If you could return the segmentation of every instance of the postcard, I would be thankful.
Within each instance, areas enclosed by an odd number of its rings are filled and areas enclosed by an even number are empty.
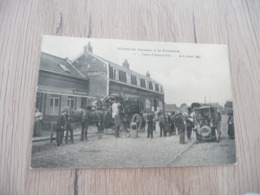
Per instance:
[[[35,119],[32,131],[32,145],[31,168],[133,168],[156,167],[196,166],[209,166],[233,164],[236,162],[235,142],[232,95],[228,49],[227,45],[139,41],[83,38],[52,36],[45,35],[42,40],[37,89],[35,105]]]

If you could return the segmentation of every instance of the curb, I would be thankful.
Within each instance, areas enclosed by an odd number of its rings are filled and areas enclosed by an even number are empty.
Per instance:
[[[192,143],[185,149],[177,154],[174,158],[170,160],[166,163],[165,162],[164,167],[168,167],[170,163],[171,164],[173,162],[184,153],[193,146],[196,142],[196,141],[196,140],[192,142],[194,143]]]

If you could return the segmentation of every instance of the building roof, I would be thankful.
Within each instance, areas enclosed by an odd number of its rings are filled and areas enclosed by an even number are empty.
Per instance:
[[[97,57],[90,53],[87,54],[89,55],[86,55],[83,53],[75,59],[72,63],[79,71],[85,75],[87,75],[87,73],[88,71],[100,71],[100,67],[103,67],[104,70],[106,70],[106,66],[104,66],[104,64],[105,62]],[[90,64],[94,66],[91,66],[91,70],[89,70],[89,69],[88,65]]]
[[[103,63],[108,64],[113,67],[123,71],[125,71],[132,74],[144,79],[148,81],[151,81],[155,83],[155,84],[159,84],[162,85],[160,83],[156,81],[151,78],[136,72],[130,69],[127,69],[127,68],[105,59],[92,53],[88,52],[89,56],[93,56],[92,57],[97,59],[97,61],[95,61],[95,63],[100,62],[98,63]],[[73,64],[76,63],[77,63],[77,68],[79,64],[81,64],[81,68],[84,69],[82,66],[82,64],[88,65],[86,64],[90,63],[87,61],[91,59],[89,57],[88,59],[83,51],[79,56],[78,55],[74,61],[73,59]],[[83,64],[82,60],[85,60]],[[93,62],[94,61],[90,62],[93,63]]]
[[[53,55],[42,52],[41,54],[40,65],[40,70],[43,70],[51,72],[68,76],[76,77],[78,78],[85,79],[86,77],[70,63],[68,59],[64,59]]]
[[[144,79],[148,81],[151,81],[157,84],[161,84],[150,77],[148,77],[139,73],[136,72],[130,69],[128,69],[124,67],[121,65],[119,65],[115,63],[108,60],[104,59],[100,57],[98,58],[100,58],[108,63],[113,67],[123,71],[125,71],[134,75],[138,76],[140,78]]]

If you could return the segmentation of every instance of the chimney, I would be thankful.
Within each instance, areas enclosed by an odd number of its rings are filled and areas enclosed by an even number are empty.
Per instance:
[[[88,44],[84,46],[84,52],[85,54],[92,53],[93,49],[89,41]]]
[[[150,75],[149,71],[147,71],[146,76],[147,77],[151,78],[150,77]]]
[[[125,58],[125,61],[123,63],[123,67],[124,67],[129,70],[129,64],[127,60]]]
[[[66,56],[65,60],[70,64],[73,62],[68,58]]]

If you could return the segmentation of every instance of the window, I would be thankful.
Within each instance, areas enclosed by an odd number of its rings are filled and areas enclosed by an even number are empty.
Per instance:
[[[149,89],[149,81],[146,81],[146,88]]]
[[[131,84],[131,74],[129,73],[127,73],[126,77],[127,75],[127,83],[130,84]]]
[[[58,114],[59,112],[59,95],[51,95],[50,100],[50,113],[53,114]]]
[[[139,78],[137,78],[137,86],[140,87],[141,85],[141,79]]]
[[[119,77],[118,70],[114,69],[113,76],[114,81],[115,80],[119,80]]]
[[[153,84],[150,80],[149,82],[149,89],[152,90],[153,90]]]
[[[136,85],[137,85],[137,77],[133,75],[131,75],[131,84]]]
[[[151,103],[150,99],[146,99],[145,102],[145,109],[150,109],[151,107]]]
[[[159,107],[162,111],[163,108],[163,104],[162,101],[159,101]]]
[[[163,87],[161,85],[161,91],[163,94]]]
[[[109,66],[109,77],[110,79],[114,79],[113,72],[113,67]]]
[[[75,98],[72,96],[68,96],[67,102],[67,106],[73,109],[74,109],[75,103]]]
[[[41,109],[42,105],[42,102],[41,93],[37,92],[36,103],[35,107],[39,109],[39,111],[43,111]]]
[[[69,72],[71,71],[66,67],[66,66],[62,64],[58,64],[64,71]]]
[[[126,83],[127,82],[126,73],[126,72],[119,70],[119,79],[121,82],[125,82]]]
[[[81,99],[81,108],[86,109],[87,107],[87,98],[83,97]]]
[[[155,84],[155,90],[159,92],[159,85],[157,84]]]
[[[142,79],[140,80],[141,84],[140,82],[141,87],[146,88],[146,83],[144,79]]]

